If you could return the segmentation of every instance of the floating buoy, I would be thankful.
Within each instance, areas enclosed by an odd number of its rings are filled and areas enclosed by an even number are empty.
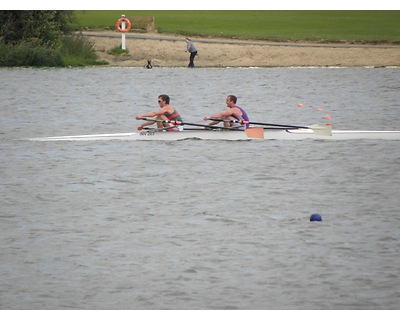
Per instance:
[[[300,103],[296,106],[301,107],[303,107],[303,105],[304,104]]]
[[[322,118],[327,119],[331,119],[331,116],[327,115],[326,115]]]
[[[312,214],[310,217],[310,221],[313,221],[311,222],[315,221],[322,222],[322,218],[320,214],[316,213]]]
[[[324,110],[321,108],[317,108],[316,111],[318,112],[322,112]]]

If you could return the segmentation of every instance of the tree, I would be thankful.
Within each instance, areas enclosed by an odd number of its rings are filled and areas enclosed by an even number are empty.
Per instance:
[[[13,45],[23,43],[30,46],[38,46],[50,48],[54,48],[60,45],[62,35],[70,33],[68,25],[72,18],[72,11],[54,10],[36,10],[26,11],[28,10],[14,11],[6,10],[4,11],[0,11],[0,37],[6,44]]]

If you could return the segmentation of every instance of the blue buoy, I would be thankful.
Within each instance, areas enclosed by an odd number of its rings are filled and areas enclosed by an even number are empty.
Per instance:
[[[322,219],[322,218],[320,214],[316,213],[315,213],[311,215],[310,220],[311,221],[320,221],[321,223]]]

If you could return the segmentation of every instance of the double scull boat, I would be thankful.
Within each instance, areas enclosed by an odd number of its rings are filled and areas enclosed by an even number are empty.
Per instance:
[[[303,140],[307,139],[322,140],[340,140],[363,139],[373,139],[400,140],[400,131],[362,131],[340,130],[332,130],[332,126],[320,126],[316,125],[305,128],[271,128],[251,127],[245,130],[227,130],[222,128],[218,129],[207,129],[191,128],[176,132],[169,132],[165,130],[155,129],[148,129],[136,132],[123,133],[103,134],[47,137],[37,138],[30,138],[29,141],[76,141],[109,140],[125,140],[148,141],[174,141],[191,139],[204,140]]]

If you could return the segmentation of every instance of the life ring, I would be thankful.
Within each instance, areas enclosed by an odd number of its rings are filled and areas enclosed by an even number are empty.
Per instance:
[[[131,28],[131,21],[130,23],[129,19],[125,18],[120,18],[116,23],[117,30],[120,32],[128,32]],[[124,20],[127,24],[126,29],[122,29],[121,26],[121,24]]]

